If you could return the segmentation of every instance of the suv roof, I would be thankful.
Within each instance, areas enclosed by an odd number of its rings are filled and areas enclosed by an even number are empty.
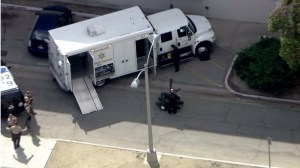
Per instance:
[[[11,73],[7,67],[5,66],[1,66],[1,92],[4,92],[10,90],[17,89],[18,87],[14,80],[14,79]]]
[[[57,21],[59,18],[60,17],[54,14],[46,13],[40,13],[35,25],[34,30],[49,30],[56,27],[57,23]]]
[[[53,6],[48,6],[42,9],[38,14],[39,16],[35,24],[34,29],[35,30],[49,30],[54,28],[59,27],[59,21],[60,17],[63,17],[63,15],[69,15],[71,18],[72,13],[68,8],[64,6],[55,5]],[[67,17],[69,16],[64,16]]]

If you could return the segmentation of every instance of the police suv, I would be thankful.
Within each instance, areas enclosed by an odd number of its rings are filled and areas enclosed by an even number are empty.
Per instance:
[[[5,116],[9,114],[10,113],[15,114],[24,111],[24,96],[22,92],[20,90],[15,82],[13,77],[11,73],[7,67],[5,66],[1,66],[1,83],[0,87],[1,91],[1,116]]]

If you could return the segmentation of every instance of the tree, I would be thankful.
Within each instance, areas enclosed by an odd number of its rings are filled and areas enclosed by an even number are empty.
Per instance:
[[[283,59],[289,66],[291,68],[295,70],[299,70],[300,68],[300,0],[281,0],[281,5],[276,9],[272,12],[269,18],[268,27],[269,31],[274,32],[280,32],[280,40],[281,44],[279,54]]]

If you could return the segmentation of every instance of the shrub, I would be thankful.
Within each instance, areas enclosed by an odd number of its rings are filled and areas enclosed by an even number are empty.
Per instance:
[[[239,52],[235,62],[233,68],[239,77],[247,83],[249,87],[270,93],[275,94],[280,94],[293,86],[297,79],[297,71],[289,68],[287,64],[279,55],[280,44],[280,40],[275,38],[263,37],[259,41],[248,48],[243,49]]]

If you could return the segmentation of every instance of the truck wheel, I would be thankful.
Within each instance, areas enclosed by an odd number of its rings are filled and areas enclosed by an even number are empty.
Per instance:
[[[203,43],[201,43],[197,45],[195,52],[198,57],[200,61],[206,61],[210,59],[211,45],[211,43],[207,42]]]
[[[97,80],[96,85],[97,87],[101,87],[105,85],[106,83],[106,79],[98,81]]]

